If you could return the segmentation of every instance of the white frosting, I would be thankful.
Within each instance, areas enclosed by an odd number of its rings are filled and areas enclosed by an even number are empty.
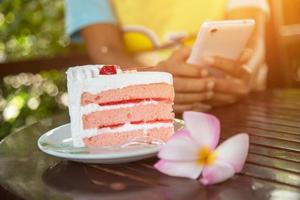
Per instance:
[[[102,67],[104,65],[83,65],[85,66],[80,66],[72,67],[67,70],[68,80],[74,80],[83,81],[87,79],[96,78],[104,75],[99,75],[99,71]],[[117,74],[118,74],[122,73],[122,69],[121,71],[118,67],[117,70]]]
[[[117,74],[111,75],[99,75],[99,70],[104,65],[87,65],[83,66],[80,66],[69,68],[66,73],[67,73],[68,101],[69,111],[71,123],[71,130],[75,148],[83,145],[80,135],[85,135],[85,130],[84,132],[81,117],[83,113],[91,112],[94,110],[109,109],[112,107],[106,106],[96,106],[90,105],[81,108],[81,94],[84,92],[89,92],[94,94],[111,89],[114,89],[126,87],[132,85],[144,84],[161,83],[173,84],[172,75],[168,73],[164,72],[122,72],[121,70],[117,70]],[[119,107],[124,105],[118,105],[114,107],[120,106]],[[128,106],[133,106],[131,105],[125,105]]]
[[[73,141],[76,142],[77,145],[81,147],[84,146],[83,140],[82,139],[86,137],[90,137],[101,134],[107,134],[119,132],[133,131],[136,130],[142,130],[146,131],[150,129],[157,128],[165,128],[172,127],[173,125],[173,123],[163,123],[143,124],[132,124],[128,123],[120,127],[114,128],[110,128],[92,129],[84,130],[79,134],[74,137],[73,136]]]
[[[90,104],[83,106],[80,107],[80,111],[81,115],[86,114],[93,112],[100,111],[108,110],[112,110],[122,108],[128,108],[139,105],[157,104],[159,102],[155,101],[151,100],[152,101],[145,101],[137,103],[120,104],[114,105],[99,106],[98,104]]]
[[[133,73],[129,72],[129,73],[119,71],[117,74],[111,75],[99,75],[99,71],[100,65],[89,65],[85,66],[81,66],[67,69],[67,75],[68,83],[75,84],[77,88],[80,84],[82,91],[89,92],[94,94],[111,89],[114,89],[126,87],[132,85],[142,84],[161,83],[173,84],[172,75],[168,73],[164,72],[137,72]]]

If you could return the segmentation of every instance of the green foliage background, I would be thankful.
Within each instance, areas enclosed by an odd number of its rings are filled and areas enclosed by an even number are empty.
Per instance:
[[[64,0],[2,0],[0,4],[0,58],[8,60],[23,59],[41,56],[46,56],[54,54],[66,52],[69,42],[68,38],[64,36]]]
[[[69,42],[68,38],[64,36],[64,0],[0,0],[0,62],[6,62],[14,60],[24,59],[65,53],[69,51]],[[12,132],[25,125],[31,124],[41,119],[66,110],[66,82],[64,73],[61,71],[52,71],[42,72],[38,74],[22,73],[17,75],[4,77],[0,82],[0,140]]]

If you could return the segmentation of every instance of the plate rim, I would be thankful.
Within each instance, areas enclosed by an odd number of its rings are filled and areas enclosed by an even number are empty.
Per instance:
[[[67,153],[56,151],[49,149],[43,148],[45,147],[41,144],[46,140],[45,137],[49,134],[51,133],[55,130],[61,128],[65,126],[70,126],[70,123],[66,123],[56,127],[46,132],[39,136],[37,143],[39,149],[46,154],[57,157],[62,158],[73,160],[101,160],[105,161],[109,160],[118,159],[132,158],[135,157],[144,156],[157,153],[163,145],[158,145],[150,148],[144,149],[140,149],[137,151],[131,151],[130,154],[127,152],[111,153],[107,153],[103,154],[99,153],[91,154],[93,153]],[[175,118],[174,117],[174,122],[183,123],[183,120]]]

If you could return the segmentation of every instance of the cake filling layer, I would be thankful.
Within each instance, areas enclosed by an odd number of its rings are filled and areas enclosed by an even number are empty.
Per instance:
[[[83,93],[81,97],[81,105],[85,105],[93,103],[100,105],[110,105],[124,103],[128,103],[137,102],[145,100],[151,100],[165,101],[172,102],[174,98],[174,90],[172,85],[165,83],[155,83],[151,84],[145,84],[129,86],[123,88],[107,90],[108,91],[103,91],[97,94],[93,94],[86,92]]]
[[[83,140],[85,145],[89,147],[106,146],[122,145],[135,139],[147,136],[148,143],[154,140],[158,140],[164,142],[166,142],[172,135],[174,131],[174,127],[163,127],[161,128],[156,128],[148,129],[145,136],[145,131],[142,129],[132,131],[122,132],[118,132],[107,134],[100,134],[95,136],[89,137],[84,138]]]
[[[104,127],[117,126],[132,122],[134,123],[147,122],[172,120],[174,117],[174,115],[171,103],[158,102],[155,104],[150,104],[142,105],[138,104],[132,107],[122,108],[110,110],[105,110],[93,112],[88,114],[84,114],[82,117],[83,129],[101,128]]]
[[[146,131],[149,129],[160,128],[168,128],[173,127],[173,122],[168,123],[164,122],[163,123],[159,122],[155,122],[157,123],[147,123],[135,124],[127,123],[119,127],[110,127],[102,128],[98,129],[98,128],[82,130],[82,134],[78,135],[79,138],[90,137],[100,134],[107,134],[119,132],[123,132],[134,131],[142,129]]]
[[[81,115],[86,114],[88,114],[92,112],[107,110],[112,110],[116,109],[125,108],[133,107],[139,105],[155,104],[159,103],[157,101],[149,100],[144,100],[139,102],[133,103],[134,102],[130,103],[117,104],[109,105],[104,105],[90,104],[83,106],[80,107],[81,112],[80,110]]]
[[[170,123],[173,121],[170,119],[153,119],[155,120],[145,121],[133,121],[129,123],[133,125],[146,124],[161,123]],[[125,125],[125,123],[121,123],[117,124],[113,124],[105,126],[98,126],[98,129],[105,128],[115,128],[120,127]]]

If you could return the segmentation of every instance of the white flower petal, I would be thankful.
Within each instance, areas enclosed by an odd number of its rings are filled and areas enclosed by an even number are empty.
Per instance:
[[[160,160],[154,166],[156,169],[163,173],[171,176],[182,177],[188,178],[195,179],[199,177],[203,168],[204,167],[200,165],[195,162],[191,162],[187,161],[183,162],[176,161]]]
[[[214,165],[210,166],[205,166],[204,170],[203,168],[202,176],[200,180],[200,182],[204,185],[209,185],[219,183],[224,181],[228,179],[234,175],[234,170],[230,164],[220,162],[216,162]]]
[[[244,134],[239,134],[232,137],[223,142],[215,151],[215,152],[217,156],[217,161],[225,162],[229,164],[234,168],[235,172],[240,172],[242,169],[247,157],[249,146],[249,138],[248,134],[242,133]]]
[[[163,146],[158,155],[158,157],[165,160],[182,161],[192,161],[197,160],[198,153],[199,147],[197,147],[197,143],[194,142],[190,136],[190,135],[187,130],[182,130],[178,132]]]
[[[189,112],[184,112],[183,116],[185,123],[186,128],[187,128],[191,135],[196,141],[201,146],[206,146],[211,149],[209,150],[214,150],[218,143],[220,135],[220,123],[218,119],[215,116],[203,113],[197,112],[187,111]]]

